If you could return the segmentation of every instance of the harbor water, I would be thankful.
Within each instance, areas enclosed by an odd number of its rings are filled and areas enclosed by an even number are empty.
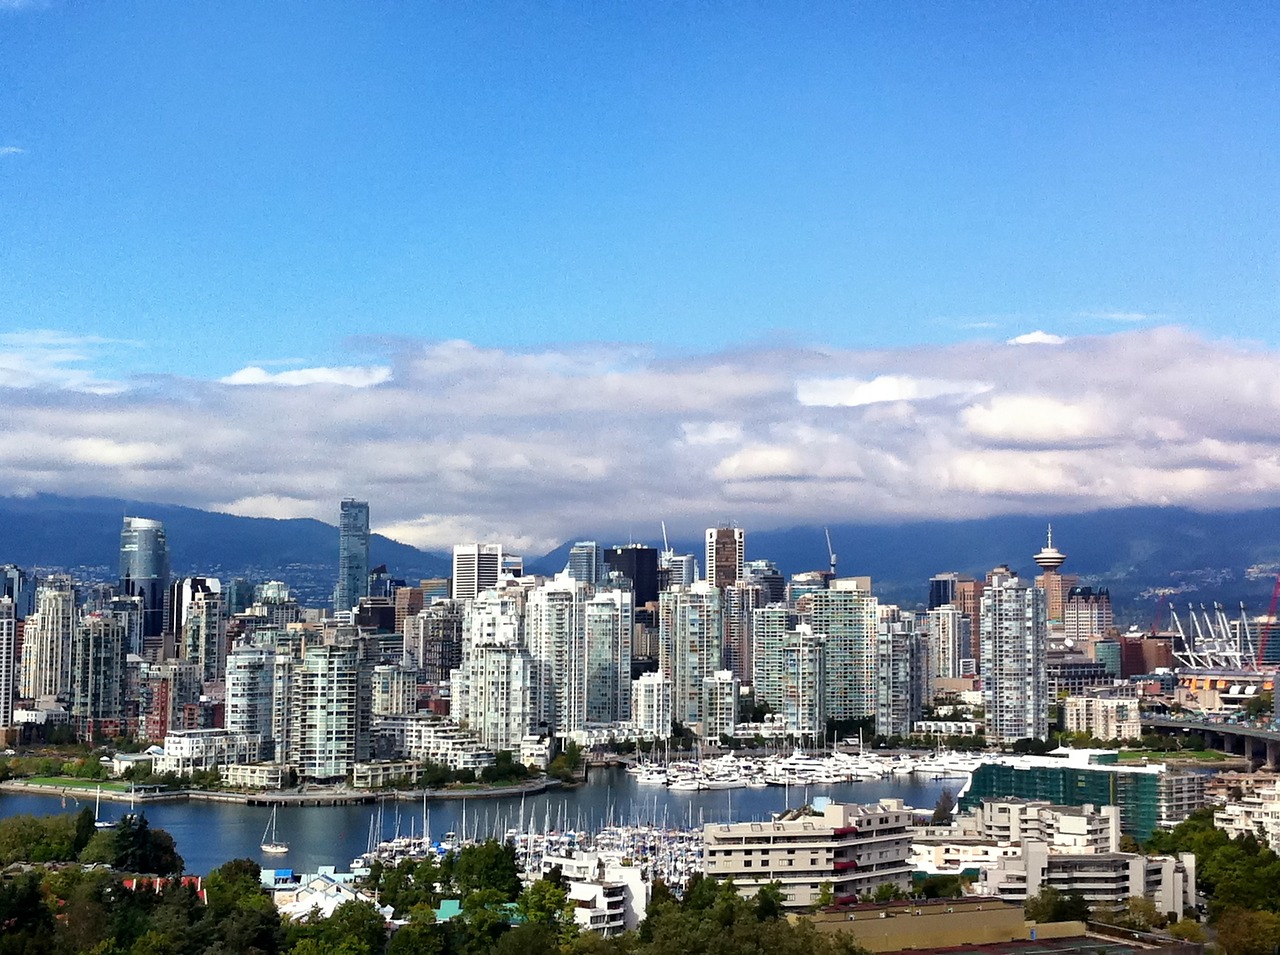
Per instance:
[[[288,868],[307,874],[326,864],[345,872],[352,859],[369,849],[371,833],[376,840],[421,833],[426,819],[432,836],[455,832],[468,837],[504,834],[511,829],[523,827],[593,830],[607,824],[661,824],[690,827],[715,822],[767,820],[773,814],[823,795],[840,802],[864,803],[892,797],[929,813],[945,788],[956,794],[962,780],[938,780],[909,775],[808,787],[777,787],[700,791],[677,791],[639,783],[622,769],[593,769],[585,786],[524,797],[429,800],[423,804],[389,800],[378,806],[281,806],[277,816],[277,836],[290,846],[286,855],[265,855],[260,848],[272,809],[235,803],[196,801],[150,804],[144,809],[149,825],[170,832],[190,874],[203,874],[234,858],[251,858],[268,868]],[[21,814],[46,815],[94,807],[93,792],[68,793],[64,800],[58,796],[0,792],[0,818]],[[125,804],[102,802],[100,818],[112,820],[129,810]]]

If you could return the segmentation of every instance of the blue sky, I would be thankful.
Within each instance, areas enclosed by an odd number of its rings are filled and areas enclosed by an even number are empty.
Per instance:
[[[731,516],[748,527],[1163,504],[1213,509],[1280,505],[1280,199],[1280,6],[1263,3],[74,3],[67,0],[0,0],[0,486],[9,492],[104,493],[257,515],[334,517],[340,497],[369,498],[378,528],[424,547],[491,538],[534,550],[582,531],[668,526],[687,532]]]
[[[0,320],[11,329],[37,328],[145,342],[99,356],[113,370],[219,377],[257,362],[335,363],[352,355],[351,336],[404,336],[516,347],[583,341],[630,341],[695,353],[750,342],[879,347],[1009,336],[1041,327],[1059,334],[1109,333],[1120,323],[1174,323],[1220,336],[1275,340],[1280,264],[1278,10],[1269,4],[148,4],[7,3],[0,8],[0,180]]]

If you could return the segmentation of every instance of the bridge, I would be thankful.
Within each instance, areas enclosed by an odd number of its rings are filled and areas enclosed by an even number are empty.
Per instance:
[[[1208,748],[1240,756],[1266,770],[1273,771],[1280,769],[1280,731],[1228,723],[1209,722],[1144,715],[1141,719],[1142,727],[1167,734],[1194,733],[1203,737]]]

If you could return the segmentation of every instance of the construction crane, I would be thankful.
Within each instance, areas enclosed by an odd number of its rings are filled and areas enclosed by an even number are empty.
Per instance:
[[[829,566],[831,577],[835,579],[837,571],[837,556],[833,549],[830,535],[829,528],[824,528],[826,543],[829,555]]]

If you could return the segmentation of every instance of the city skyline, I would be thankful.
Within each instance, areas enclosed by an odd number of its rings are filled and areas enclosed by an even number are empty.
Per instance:
[[[615,542],[658,519],[689,529],[730,519],[754,530],[841,520],[1064,513],[1141,503],[1235,510],[1280,502],[1276,309],[1275,80],[1270,65],[1280,21],[1271,5],[932,9],[890,4],[784,12],[532,9],[504,16],[437,6],[390,15],[337,6],[305,16],[244,5],[213,13],[118,4],[102,10],[52,1],[0,3],[0,229],[0,365],[7,406],[0,483],[12,493],[105,494],[258,516],[331,518],[332,501],[352,494],[370,502],[378,532],[437,551],[464,540],[505,540],[516,552],[546,550],[584,529],[583,515],[606,514]]]

